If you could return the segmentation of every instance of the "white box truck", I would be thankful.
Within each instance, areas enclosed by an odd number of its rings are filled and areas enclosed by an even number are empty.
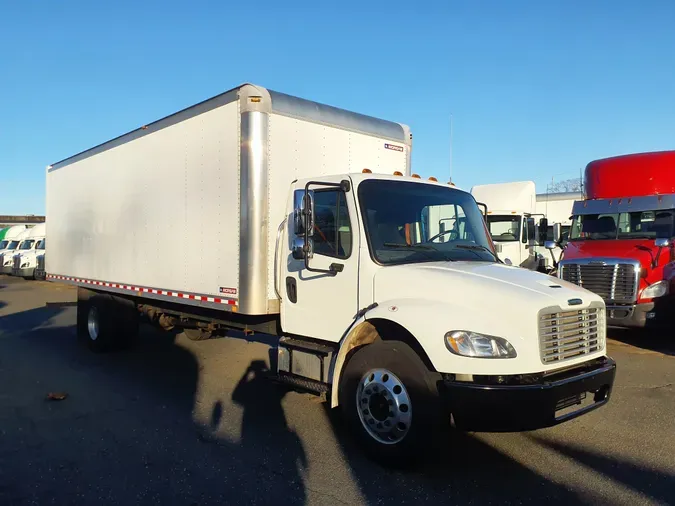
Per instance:
[[[196,340],[231,327],[276,335],[276,379],[325,396],[332,407],[339,407],[368,453],[393,465],[425,450],[436,431],[451,423],[468,430],[521,430],[556,425],[607,403],[614,382],[615,364],[605,353],[605,307],[601,298],[573,284],[498,262],[478,206],[470,194],[445,184],[409,176],[411,137],[407,127],[249,85],[242,86],[50,166],[47,170],[47,210],[50,244],[46,277],[78,286],[77,336],[97,352],[131,345],[138,334],[139,310],[166,327],[184,328]],[[193,248],[175,249],[176,240]]]
[[[548,223],[539,223],[544,216],[537,216],[535,211],[536,203],[535,183],[530,180],[520,182],[497,183],[473,186],[471,193],[477,201],[484,203],[488,209],[486,217],[487,225],[493,241],[497,245],[500,256],[506,263],[534,270],[544,271],[545,260],[537,249],[538,245],[544,245],[539,236],[539,227]]]
[[[574,192],[547,194],[536,194],[534,181],[521,181],[519,182],[498,183],[474,186],[471,190],[472,195],[480,202],[484,203],[488,209],[486,220],[492,239],[497,246],[500,258],[509,263],[541,272],[552,272],[562,252],[560,245],[565,239],[571,224],[570,215],[573,203],[582,194]],[[556,247],[550,251],[546,251],[545,244],[547,240],[556,241]]]

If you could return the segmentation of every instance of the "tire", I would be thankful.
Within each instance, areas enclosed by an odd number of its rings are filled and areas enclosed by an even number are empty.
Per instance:
[[[442,427],[443,418],[437,391],[430,373],[418,355],[405,343],[398,341],[378,341],[373,344],[357,349],[346,364],[340,379],[339,403],[343,416],[370,458],[388,467],[402,468],[417,464]]]
[[[92,351],[99,353],[114,351],[128,348],[135,343],[138,336],[139,319],[133,303],[127,300],[105,294],[93,294],[89,292],[82,298],[78,292],[77,321],[77,330],[78,340]]]
[[[183,329],[183,333],[185,334],[187,338],[193,341],[200,341],[210,339],[212,336],[212,332],[197,328],[195,329]]]

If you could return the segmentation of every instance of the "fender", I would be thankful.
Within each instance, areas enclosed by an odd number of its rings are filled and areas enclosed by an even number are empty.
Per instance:
[[[414,319],[420,320],[418,308],[422,305],[427,309],[434,303],[428,300],[408,299],[386,301],[362,314],[354,323],[339,344],[339,350],[334,359],[331,369],[331,408],[338,407],[338,390],[342,370],[349,352],[355,348],[369,344],[382,337],[376,326],[378,322],[390,322],[405,329],[415,342],[412,347],[419,353],[426,355],[426,350],[411,331],[411,324]],[[430,363],[427,356],[421,356],[425,362]]]

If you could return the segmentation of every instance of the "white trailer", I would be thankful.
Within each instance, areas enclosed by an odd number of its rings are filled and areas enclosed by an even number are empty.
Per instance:
[[[409,176],[411,137],[406,126],[322,105],[247,84],[58,163],[47,169],[47,212],[51,253],[47,259],[47,279],[78,285],[78,337],[95,351],[105,351],[131,345],[138,335],[139,310],[164,327],[181,327],[195,340],[235,328],[277,335],[275,373],[278,380],[325,396],[332,407],[339,406],[367,451],[391,464],[424,451],[438,429],[453,419],[457,427],[475,430],[520,430],[555,425],[607,403],[615,374],[615,363],[605,355],[605,308],[601,298],[575,285],[497,262],[476,202],[468,193],[444,184]],[[176,242],[196,247],[176,250]]]
[[[29,229],[25,238],[18,247],[18,251],[14,254],[13,259],[12,275],[29,279],[34,279],[35,270],[37,266],[38,246],[42,249],[44,246],[46,223],[40,223]]]

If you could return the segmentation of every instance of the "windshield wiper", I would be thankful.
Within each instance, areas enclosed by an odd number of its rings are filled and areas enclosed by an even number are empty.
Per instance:
[[[465,249],[472,251],[480,250],[485,251],[489,253],[494,257],[497,262],[501,262],[497,255],[488,248],[482,245],[476,244],[461,244],[453,246],[454,248]]]
[[[428,258],[432,260],[445,261],[455,261],[454,259],[450,258],[441,251],[434,247],[430,245],[420,244],[421,243],[415,244],[387,243],[383,243],[383,246],[393,248],[402,248],[414,250],[422,250],[418,252],[425,254]],[[428,253],[429,251],[433,251],[440,254],[442,258],[438,260],[435,256]]]
[[[434,247],[421,244],[413,244],[391,243],[387,243],[389,242],[382,244],[386,247],[399,248],[418,248],[428,250],[436,250]]]

